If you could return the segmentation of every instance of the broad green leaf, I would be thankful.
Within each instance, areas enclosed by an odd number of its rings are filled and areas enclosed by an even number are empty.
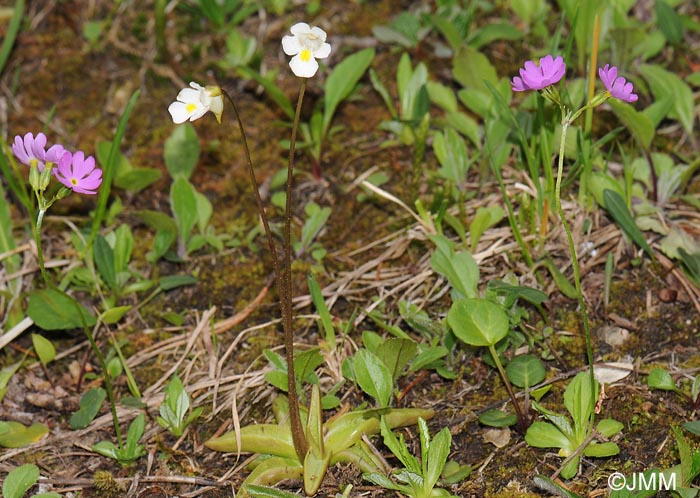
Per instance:
[[[115,186],[129,191],[130,192],[137,193],[141,191],[157,181],[162,177],[162,171],[154,168],[144,168],[138,167],[128,172],[117,176],[114,181]]]
[[[651,370],[647,378],[647,385],[652,388],[656,389],[674,391],[678,390],[678,389],[674,381],[670,375],[665,369],[661,368],[656,368]]]
[[[3,498],[22,498],[24,495],[38,480],[40,472],[39,468],[33,464],[25,464],[15,468],[7,474],[3,482],[2,489]]]
[[[655,0],[654,5],[654,9],[659,29],[670,44],[675,45],[679,44],[683,38],[683,26],[681,18],[671,6],[665,0]]]
[[[147,210],[136,211],[136,215],[147,225],[154,230],[171,232],[177,234],[177,226],[174,220],[169,216],[159,211]]]
[[[190,275],[166,275],[168,276],[161,277],[158,282],[158,285],[161,290],[166,291],[171,290],[178,287],[195,284],[197,282],[196,278]]]
[[[505,211],[498,205],[493,205],[491,206],[483,206],[478,208],[476,213],[469,226],[469,230],[471,246],[471,250],[475,251],[481,237],[486,230],[499,223],[505,217]]]
[[[449,113],[457,112],[458,108],[458,102],[455,93],[452,88],[434,81],[426,81],[426,87],[431,103],[434,103]]]
[[[480,414],[478,419],[481,424],[493,427],[508,427],[516,424],[518,420],[517,416],[503,412],[502,410],[495,409],[491,409]]]
[[[569,440],[560,430],[550,423],[539,421],[535,421],[528,429],[525,436],[525,440],[529,446],[541,448],[570,448],[572,444]]]
[[[433,270],[445,276],[454,290],[462,296],[469,298],[473,298],[477,296],[477,288],[479,277],[479,269],[477,264],[472,255],[465,251],[455,252],[452,247],[452,243],[443,236],[439,235],[428,236],[436,245],[436,250],[431,257],[430,262]]]
[[[618,421],[613,419],[607,418],[599,421],[596,427],[596,430],[605,437],[609,438],[620,432],[624,428],[624,424]]]
[[[457,186],[461,186],[466,182],[469,165],[469,159],[467,149],[463,139],[454,129],[448,128],[441,133],[436,133],[433,142],[433,149],[438,160],[441,166],[439,173],[442,177],[452,182]]]
[[[122,224],[113,232],[114,236],[113,246],[114,268],[117,274],[128,270],[128,263],[130,262],[134,244],[134,237],[128,224]]]
[[[448,322],[456,337],[467,344],[478,347],[493,346],[507,335],[509,328],[509,319],[504,310],[498,305],[485,299],[477,298],[455,300],[448,313]]]
[[[390,371],[376,355],[365,349],[360,349],[355,356],[354,366],[356,379],[363,391],[373,397],[376,401],[379,407],[384,407],[388,406],[393,387],[392,376]]]
[[[440,477],[448,457],[450,450],[452,439],[449,428],[444,427],[434,437],[430,443],[429,449],[427,453],[427,471],[424,476],[426,485],[426,489],[432,489],[435,485]]]
[[[213,213],[213,208],[211,203],[207,197],[199,192],[195,192],[196,202],[197,222],[197,226],[200,232],[203,233],[206,231],[209,222]]]
[[[172,178],[175,179],[181,176],[187,179],[190,178],[198,161],[200,153],[200,143],[195,129],[192,124],[187,122],[174,128],[170,136],[166,141],[164,147],[164,158],[166,166]]]
[[[415,341],[403,338],[390,338],[380,344],[374,352],[382,361],[388,369],[394,382],[398,379],[404,368],[416,355],[417,345]]]
[[[694,125],[695,104],[691,88],[675,73],[668,71],[657,65],[640,65],[639,70],[642,75],[647,81],[656,101],[671,95],[674,103],[673,110],[669,115],[672,118],[679,120],[688,134],[692,134]]]
[[[102,314],[100,318],[105,324],[110,325],[114,324],[120,321],[121,319],[132,307],[131,305],[126,305],[124,306],[119,306],[111,308],[107,310]]]
[[[643,112],[639,112],[630,104],[614,99],[608,99],[608,103],[617,117],[621,121],[634,137],[637,141],[645,150],[649,150],[655,133],[655,129],[651,119]]]
[[[116,271],[114,264],[114,252],[106,240],[102,235],[98,234],[94,240],[93,249],[93,255],[95,262],[95,264],[102,278],[110,289],[114,290],[118,289]]]
[[[86,309],[77,303],[70,297],[61,291],[53,289],[43,289],[30,292],[27,313],[37,326],[45,330],[64,330],[83,327],[83,323],[80,316],[82,315],[88,327],[93,326],[96,322],[95,317],[89,313]]]
[[[407,470],[418,473],[421,471],[420,465],[416,457],[411,454],[406,446],[403,437],[397,438],[396,436],[388,425],[384,417],[382,417],[380,424],[380,428],[384,443],[389,449],[401,462]]]
[[[8,422],[0,421],[0,446],[8,448],[21,448],[32,444],[39,441],[49,432],[49,428],[45,424],[36,423],[28,427],[18,422],[12,421]]]
[[[583,452],[584,456],[595,457],[606,457],[613,456],[619,454],[620,450],[617,444],[613,442],[605,442],[601,443],[593,442],[586,447]]]
[[[605,190],[603,194],[604,196],[605,208],[627,236],[629,237],[653,259],[654,257],[652,250],[646,241],[643,234],[636,225],[631,213],[622,197],[618,192],[610,190]]]
[[[72,415],[69,421],[69,425],[74,429],[83,429],[87,427],[97,415],[106,397],[106,391],[101,388],[90,388],[81,398],[79,406],[79,410]]]
[[[470,46],[478,49],[494,41],[501,40],[515,41],[522,39],[523,33],[511,23],[494,22],[487,24],[476,32],[476,33],[469,41]]]
[[[475,48],[469,46],[463,45],[456,54],[453,60],[453,75],[456,81],[464,88],[478,90],[488,95],[489,91],[484,81],[485,80],[493,85],[497,85],[498,79],[495,69],[486,56]]]
[[[574,425],[574,430],[580,439],[578,442],[582,442],[586,435],[584,432],[587,426],[596,401],[598,397],[598,382],[594,380],[595,392],[591,392],[591,381],[589,372],[579,372],[568,384],[564,394],[564,405],[571,415]]]
[[[375,54],[374,48],[368,48],[347,57],[334,68],[333,72],[329,75],[325,85],[325,102],[323,118],[323,131],[324,135],[327,133],[333,116],[339,104],[346,98],[347,98],[369,66]]]
[[[526,354],[517,356],[510,361],[506,367],[506,373],[510,381],[515,385],[519,387],[528,389],[544,380],[546,376],[546,370],[541,360],[533,355]]]
[[[53,345],[49,340],[42,336],[38,334],[31,334],[34,349],[40,361],[43,365],[47,365],[49,363],[54,359],[56,355],[56,351]]]
[[[193,185],[183,176],[178,176],[173,183],[170,190],[170,203],[173,214],[178,227],[178,234],[183,241],[189,240],[191,232],[197,220],[197,202],[196,191]]]
[[[252,498],[298,498],[299,495],[285,491],[265,486],[256,485],[250,484],[245,484],[242,489],[246,490]]]

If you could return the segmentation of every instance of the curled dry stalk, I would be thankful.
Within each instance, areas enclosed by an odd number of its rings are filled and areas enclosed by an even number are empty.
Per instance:
[[[308,443],[305,437],[300,415],[294,368],[294,356],[293,345],[294,341],[292,299],[291,270],[291,201],[293,181],[294,157],[296,136],[300,118],[301,108],[306,86],[306,78],[303,78],[297,104],[290,145],[287,178],[284,233],[283,244],[283,260],[280,262],[263,203],[259,192],[258,185],[244,128],[240,115],[234,101],[226,91],[221,90],[231,105],[235,115],[242,138],[247,163],[247,167],[260,217],[262,221],[272,258],[274,271],[276,276],[282,319],[287,368],[288,384],[289,418],[295,451],[299,460],[303,462],[308,450]]]

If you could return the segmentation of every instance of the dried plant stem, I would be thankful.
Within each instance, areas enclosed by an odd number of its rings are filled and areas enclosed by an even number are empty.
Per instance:
[[[293,341],[294,343],[291,286],[291,195],[293,171],[293,159],[296,135],[299,122],[302,101],[306,84],[304,78],[299,96],[290,146],[287,185],[287,193],[282,264],[279,258],[260,193],[242,120],[234,101],[228,93],[222,90],[233,109],[242,138],[250,180],[260,217],[267,237],[277,283],[284,334],[284,340],[288,373],[288,395],[290,411],[290,425],[296,452],[299,459],[302,463],[308,450],[308,444],[305,437],[299,411],[299,400],[297,395],[294,368]]]

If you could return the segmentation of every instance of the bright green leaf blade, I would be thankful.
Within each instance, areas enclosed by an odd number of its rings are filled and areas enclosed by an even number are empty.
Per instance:
[[[665,369],[661,368],[655,368],[650,372],[648,376],[647,381],[648,386],[652,388],[664,390],[675,391],[678,389],[675,383],[669,373]]]
[[[605,437],[609,438],[618,433],[624,428],[624,424],[614,419],[607,418],[599,421],[596,427],[596,430]]]
[[[30,293],[27,313],[34,322],[38,326],[45,330],[64,330],[82,327],[83,323],[79,313],[81,313],[88,327],[92,326],[96,323],[96,319],[85,308],[78,304],[71,298],[61,291],[52,289],[45,289],[43,290],[35,290]]]
[[[133,170],[123,174],[118,175],[115,179],[114,186],[130,191],[128,192],[137,193],[141,191],[157,181],[162,177],[162,171],[154,168],[134,168]]]
[[[269,424],[258,424],[242,427],[240,431],[240,450],[239,448],[236,433],[232,431],[219,437],[208,440],[203,444],[210,449],[216,451],[235,453],[244,452],[267,454],[296,459],[296,454],[293,443],[291,432],[288,426],[281,426]]]
[[[321,322],[325,335],[326,342],[331,350],[335,350],[336,345],[335,334],[335,330],[332,319],[319,285],[314,274],[310,272],[307,275],[307,283],[312,301],[320,317]]]
[[[363,391],[373,397],[381,408],[388,405],[393,386],[391,373],[381,360],[373,353],[365,349],[360,349],[355,356],[354,367],[357,381]]]
[[[631,213],[628,208],[623,198],[617,192],[610,190],[604,190],[604,196],[605,208],[628,237],[629,237],[653,259],[654,257],[652,250],[646,241],[643,234],[636,225]]]
[[[106,393],[104,389],[100,388],[90,388],[81,398],[79,406],[79,410],[72,415],[69,421],[69,425],[74,429],[82,429],[86,428],[99,412],[100,409],[106,397]]]
[[[432,489],[439,479],[449,455],[452,439],[449,428],[445,427],[432,439],[428,453],[427,462],[427,471],[424,476],[426,489]]]
[[[510,381],[515,385],[522,388],[529,388],[543,381],[546,375],[546,370],[541,360],[533,355],[527,354],[518,356],[512,359],[506,367],[506,373]]]
[[[164,147],[164,158],[168,171],[173,179],[182,176],[187,179],[191,177],[200,155],[200,146],[198,137],[194,127],[189,123],[185,123],[176,127],[166,141]]]
[[[509,328],[509,320],[504,310],[498,305],[490,301],[479,298],[471,299],[458,299],[452,305],[448,313],[448,322],[454,333],[461,341],[473,346],[493,346],[507,335]]]
[[[98,234],[94,240],[93,249],[93,255],[95,262],[95,264],[102,278],[111,290],[118,290],[116,273],[117,273],[114,263],[114,252],[106,240],[102,235]]]
[[[388,368],[394,382],[398,379],[406,365],[415,357],[418,346],[415,341],[403,338],[390,338],[381,343],[375,352],[376,354]]]
[[[329,75],[325,85],[325,102],[323,118],[323,132],[325,136],[328,129],[332,118],[339,104],[349,95],[369,66],[375,54],[374,48],[368,48],[347,57],[334,68],[333,72]]]
[[[6,422],[0,421],[0,446],[8,448],[21,448],[27,446],[36,442],[43,438],[49,432],[49,428],[43,424],[36,423],[28,427],[18,422]]]
[[[506,427],[515,425],[517,422],[517,416],[503,412],[502,410],[495,409],[491,409],[480,414],[478,419],[481,424],[493,427]]]
[[[455,252],[452,247],[452,243],[444,237],[439,235],[429,236],[436,245],[436,250],[431,257],[430,262],[433,270],[445,276],[448,280],[451,286],[461,295],[468,298],[473,298],[477,296],[477,288],[479,277],[479,269],[477,264],[472,255],[466,251]]]
[[[256,498],[298,498],[299,495],[285,491],[269,487],[251,484],[247,484],[242,487],[249,493],[251,497]]]
[[[591,457],[606,457],[613,456],[619,454],[620,450],[617,444],[613,442],[606,442],[602,443],[593,443],[587,446],[584,450],[583,455]]]
[[[630,132],[641,146],[646,150],[650,149],[653,138],[655,134],[655,128],[650,118],[642,112],[636,111],[632,105],[615,99],[609,99],[608,103],[611,107],[618,118]]]
[[[644,64],[639,66],[639,70],[642,75],[648,82],[655,100],[661,100],[669,95],[673,95],[673,110],[669,116],[680,121],[687,133],[692,135],[695,116],[695,103],[692,90],[678,75],[665,69],[658,65]]]
[[[541,448],[570,448],[574,443],[570,442],[568,438],[558,429],[553,425],[549,423],[540,421],[535,421],[528,429],[525,436],[525,441],[531,446]]]
[[[132,307],[131,305],[127,305],[123,306],[119,306],[111,308],[103,313],[101,316],[101,320],[108,325],[112,325],[120,321],[121,319]]]
[[[56,355],[56,351],[54,346],[49,340],[42,336],[38,334],[31,334],[34,349],[40,361],[43,365],[47,365],[49,363],[54,359]]]
[[[26,464],[15,468],[7,474],[3,483],[2,490],[3,498],[22,498],[27,491],[37,482],[40,472],[39,468],[33,464]]]

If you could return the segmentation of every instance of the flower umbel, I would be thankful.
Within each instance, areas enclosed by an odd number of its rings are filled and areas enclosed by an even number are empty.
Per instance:
[[[564,76],[566,69],[566,65],[561,55],[554,59],[551,55],[547,55],[539,60],[539,66],[532,61],[525,62],[524,67],[519,70],[520,75],[513,78],[511,85],[513,91],[539,90],[556,83]]]
[[[173,120],[177,124],[181,124],[188,120],[193,121],[200,118],[210,110],[216,117],[218,122],[221,123],[221,117],[223,110],[223,95],[221,89],[217,86],[208,86],[204,87],[194,82],[190,82],[190,88],[182,89],[179,93],[175,102],[171,103],[168,108]]]
[[[287,35],[283,37],[282,44],[284,52],[288,55],[293,56],[289,64],[295,75],[299,77],[309,78],[314,76],[317,71],[319,66],[316,59],[322,59],[328,57],[331,51],[331,45],[325,42],[327,34],[321,28],[315,27],[312,28],[306,23],[301,22],[294,25],[290,28],[292,35]]]
[[[96,194],[98,189],[102,182],[102,170],[95,167],[95,161],[92,156],[84,157],[83,151],[78,151],[74,154],[65,151],[59,162],[56,172],[56,178],[64,185],[75,192],[85,194],[92,195]]]
[[[633,85],[631,82],[627,82],[625,78],[617,76],[617,67],[606,64],[605,66],[599,69],[599,76],[605,87],[612,97],[631,103],[638,101],[638,95],[633,93]]]
[[[15,136],[14,142],[12,145],[12,151],[19,161],[28,166],[36,165],[41,173],[44,169],[46,162],[57,164],[65,151],[64,147],[60,144],[56,144],[50,147],[47,152],[46,147],[47,137],[42,133],[38,133],[36,137],[30,132],[23,137],[19,135]]]

